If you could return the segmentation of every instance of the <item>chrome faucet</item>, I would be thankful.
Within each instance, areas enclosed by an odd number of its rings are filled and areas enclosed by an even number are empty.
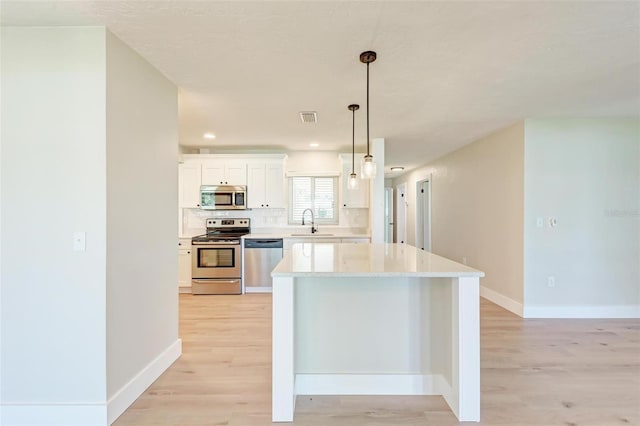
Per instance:
[[[311,232],[312,234],[317,232],[317,227],[315,227],[314,219],[314,215],[313,211],[309,208],[308,208],[304,210],[302,214],[302,223],[303,227],[305,225],[305,221],[304,216],[305,218],[305,214],[308,210],[311,214]]]

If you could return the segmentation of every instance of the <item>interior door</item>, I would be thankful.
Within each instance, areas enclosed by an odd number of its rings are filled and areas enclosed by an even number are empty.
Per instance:
[[[395,222],[396,226],[396,243],[405,244],[407,243],[406,228],[406,210],[407,206],[406,193],[406,183],[402,183],[396,187],[396,218]]]

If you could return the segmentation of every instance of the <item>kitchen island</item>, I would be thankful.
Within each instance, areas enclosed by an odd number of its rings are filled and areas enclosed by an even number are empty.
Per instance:
[[[272,421],[277,422],[293,422],[296,395],[442,395],[460,421],[480,421],[479,284],[479,279],[485,273],[408,245],[392,244],[344,244],[309,243],[295,245],[273,271],[273,308]]]

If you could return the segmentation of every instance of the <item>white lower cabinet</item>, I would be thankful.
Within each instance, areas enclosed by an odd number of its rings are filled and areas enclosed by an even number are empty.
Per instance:
[[[370,242],[370,238],[342,238],[341,241],[343,243],[349,243],[362,244],[366,244]]]
[[[190,239],[180,239],[178,245],[178,288],[180,293],[191,293],[192,270],[191,245]]]

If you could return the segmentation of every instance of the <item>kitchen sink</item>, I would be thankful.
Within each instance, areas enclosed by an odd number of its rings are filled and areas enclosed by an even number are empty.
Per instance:
[[[294,237],[321,237],[334,236],[334,234],[328,233],[313,233],[315,234],[307,233],[292,233],[291,236]]]

